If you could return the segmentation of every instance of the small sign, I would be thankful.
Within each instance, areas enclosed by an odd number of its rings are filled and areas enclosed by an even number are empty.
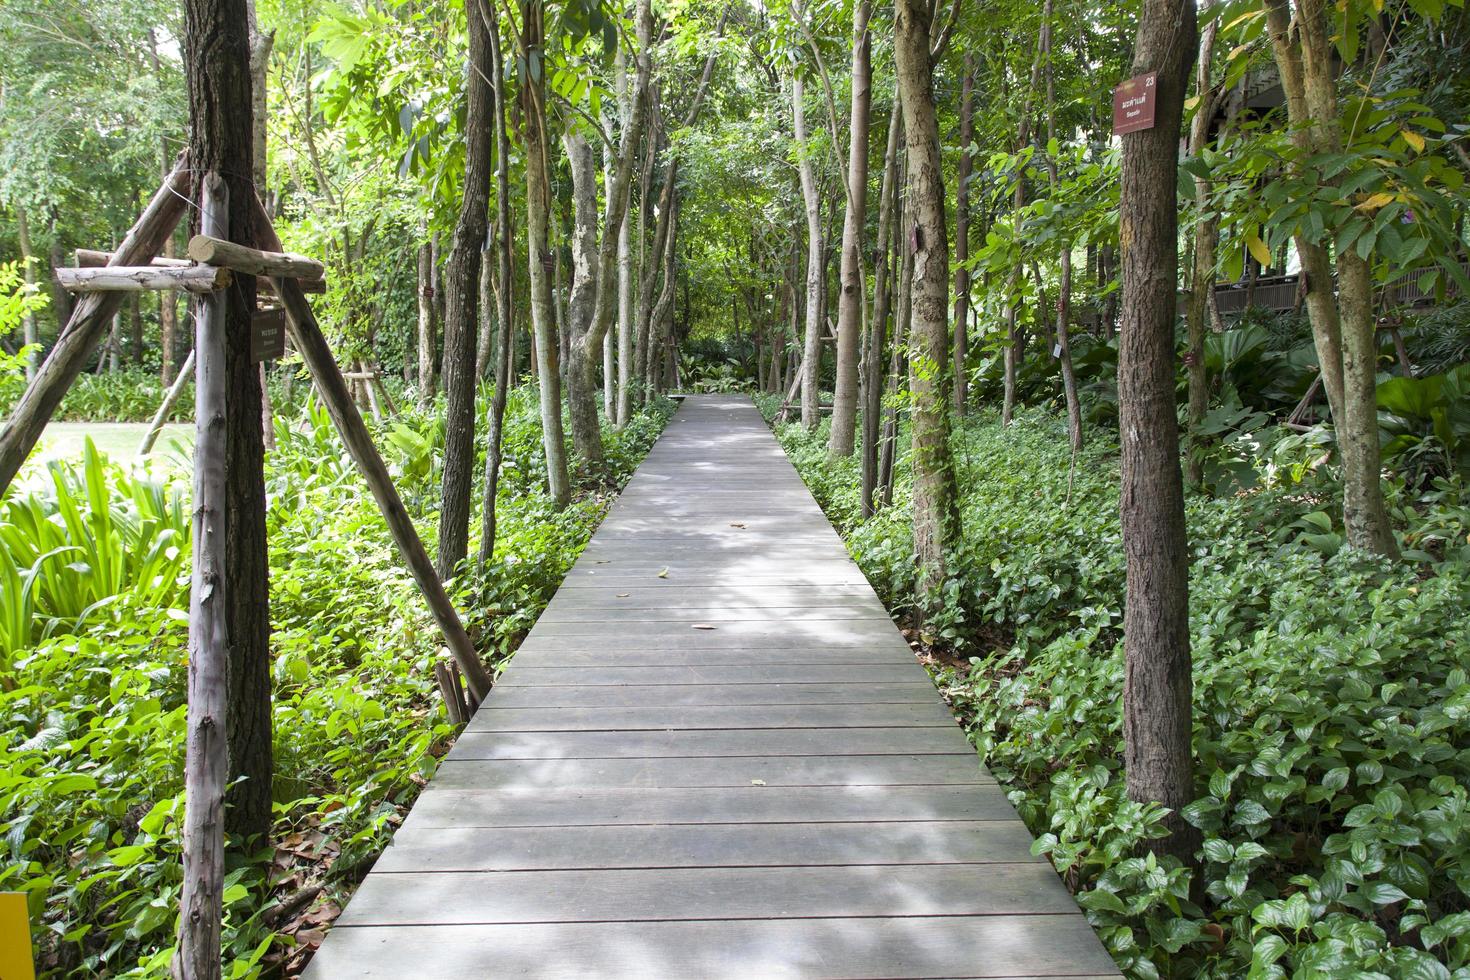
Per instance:
[[[252,360],[258,362],[277,360],[284,355],[286,332],[286,314],[283,309],[257,311],[252,315],[250,348]]]
[[[27,900],[25,893],[11,892],[0,892],[0,977],[4,980],[34,980],[33,958]]]
[[[1113,120],[1114,134],[1119,135],[1152,128],[1155,124],[1157,72],[1150,72],[1125,81],[1115,89],[1113,100]]]
[[[1054,359],[1059,359],[1062,354],[1062,347],[1060,343],[1056,343],[1053,348],[1052,355]]]

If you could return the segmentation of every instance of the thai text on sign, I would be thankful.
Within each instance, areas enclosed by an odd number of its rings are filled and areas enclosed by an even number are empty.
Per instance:
[[[1115,136],[1151,128],[1155,125],[1156,87],[1157,72],[1151,72],[1126,80],[1115,89],[1113,100],[1113,128]]]

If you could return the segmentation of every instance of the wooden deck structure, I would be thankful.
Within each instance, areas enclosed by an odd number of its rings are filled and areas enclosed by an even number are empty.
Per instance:
[[[682,406],[314,959],[309,978],[408,977],[782,978],[787,977],[1116,977],[1112,961],[1048,863],[1030,855],[1031,837],[947,711],[930,681],[751,403],[741,396],[694,396]]]

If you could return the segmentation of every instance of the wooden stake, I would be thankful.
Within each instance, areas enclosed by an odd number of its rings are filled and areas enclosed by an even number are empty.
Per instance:
[[[146,457],[151,451],[168,418],[186,386],[193,378],[193,369],[197,352],[191,350],[173,383],[170,387],[151,422],[149,429],[139,446],[137,453],[138,458]]]
[[[75,264],[77,268],[94,268],[107,266],[113,257],[113,252],[84,249],[76,249],[75,254]],[[302,289],[308,293],[317,294],[326,292],[326,284],[322,277],[301,280]],[[156,258],[150,264],[155,267],[189,267],[194,264],[188,259]]]
[[[305,363],[343,441],[356,462],[376,500],[403,559],[418,584],[452,654],[469,684],[471,711],[487,696],[492,681],[451,603],[350,394],[345,380],[299,284],[295,279],[275,278],[270,280],[287,313],[292,341]],[[279,241],[264,209],[257,199],[255,205],[257,242],[279,248]]]
[[[197,294],[207,294],[228,287],[233,279],[230,269],[210,265],[162,266],[110,266],[99,268],[58,268],[53,271],[56,282],[67,291],[80,293],[179,290]]]
[[[22,396],[0,438],[0,493],[8,488],[72,383],[85,367],[110,326],[111,320],[124,299],[120,293],[90,293],[81,297],[56,344]],[[151,260],[171,234],[188,203],[192,181],[182,160],[158,191],[113,256],[117,265],[136,265]]]
[[[182,897],[177,976],[194,978],[219,975],[224,868],[224,801],[228,770],[226,731],[228,652],[225,567],[226,443],[226,296],[202,297],[196,319],[196,443],[194,448],[192,573],[190,607]],[[203,181],[201,227],[211,234],[228,235],[228,188],[220,177],[212,172]]]

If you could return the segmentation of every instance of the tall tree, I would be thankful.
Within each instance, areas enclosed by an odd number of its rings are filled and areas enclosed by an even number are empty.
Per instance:
[[[572,499],[563,424],[558,336],[555,326],[551,280],[556,263],[550,249],[550,172],[545,97],[544,0],[522,0],[522,50],[520,87],[525,121],[525,153],[528,260],[531,309],[537,371],[539,377],[542,430],[550,494],[557,508],[565,507]]]
[[[493,69],[490,52],[489,24],[479,0],[473,0],[466,6],[469,36],[468,69],[465,75],[467,102],[464,125],[466,146],[463,195],[445,275],[445,307],[443,373],[446,402],[444,463],[441,487],[437,567],[441,578],[451,578],[467,556],[469,522],[476,461],[474,404],[478,378],[475,371],[479,312],[479,280],[483,244],[486,238],[493,148],[493,98],[489,77]]]
[[[1183,817],[1184,806],[1194,798],[1191,744],[1191,664],[1188,621],[1188,562],[1175,390],[1175,331],[1178,279],[1177,162],[1184,99],[1195,48],[1195,0],[1144,0],[1132,67],[1135,77],[1156,72],[1154,127],[1122,135],[1120,222],[1123,305],[1119,347],[1118,392],[1122,479],[1121,518],[1126,558],[1124,736],[1127,793],[1135,801],[1160,803],[1169,808],[1168,836],[1149,846],[1191,862],[1197,834]]]
[[[838,308],[836,374],[829,453],[833,457],[852,455],[854,447],[859,388],[859,361],[864,318],[865,288],[862,258],[866,217],[871,100],[871,39],[869,29],[871,10],[869,0],[858,0],[854,15],[849,128],[849,159],[845,179],[847,192],[840,261],[840,291]]]
[[[807,251],[805,309],[805,325],[801,387],[801,422],[807,429],[814,429],[818,422],[820,406],[819,387],[823,324],[822,317],[826,275],[825,242],[820,213],[821,201],[813,166],[805,113],[805,89],[801,74],[798,68],[792,75],[790,88],[797,157],[797,166],[807,228]]]
[[[912,218],[908,248],[913,257],[911,322],[909,326],[914,540],[921,600],[932,608],[947,575],[947,553],[958,537],[957,485],[950,444],[951,426],[950,412],[951,358],[948,325],[949,270],[945,196],[934,94],[931,6],[926,0],[895,0],[894,46],[897,77],[903,112],[907,163],[907,195]]]
[[[970,306],[969,238],[970,234],[970,185],[973,173],[973,157],[971,149],[974,137],[973,128],[975,68],[973,55],[966,52],[962,82],[959,122],[960,155],[956,183],[956,236],[955,247],[953,356],[955,377],[953,397],[956,414],[962,416],[966,413],[968,383],[966,367],[968,355],[968,325]]]

